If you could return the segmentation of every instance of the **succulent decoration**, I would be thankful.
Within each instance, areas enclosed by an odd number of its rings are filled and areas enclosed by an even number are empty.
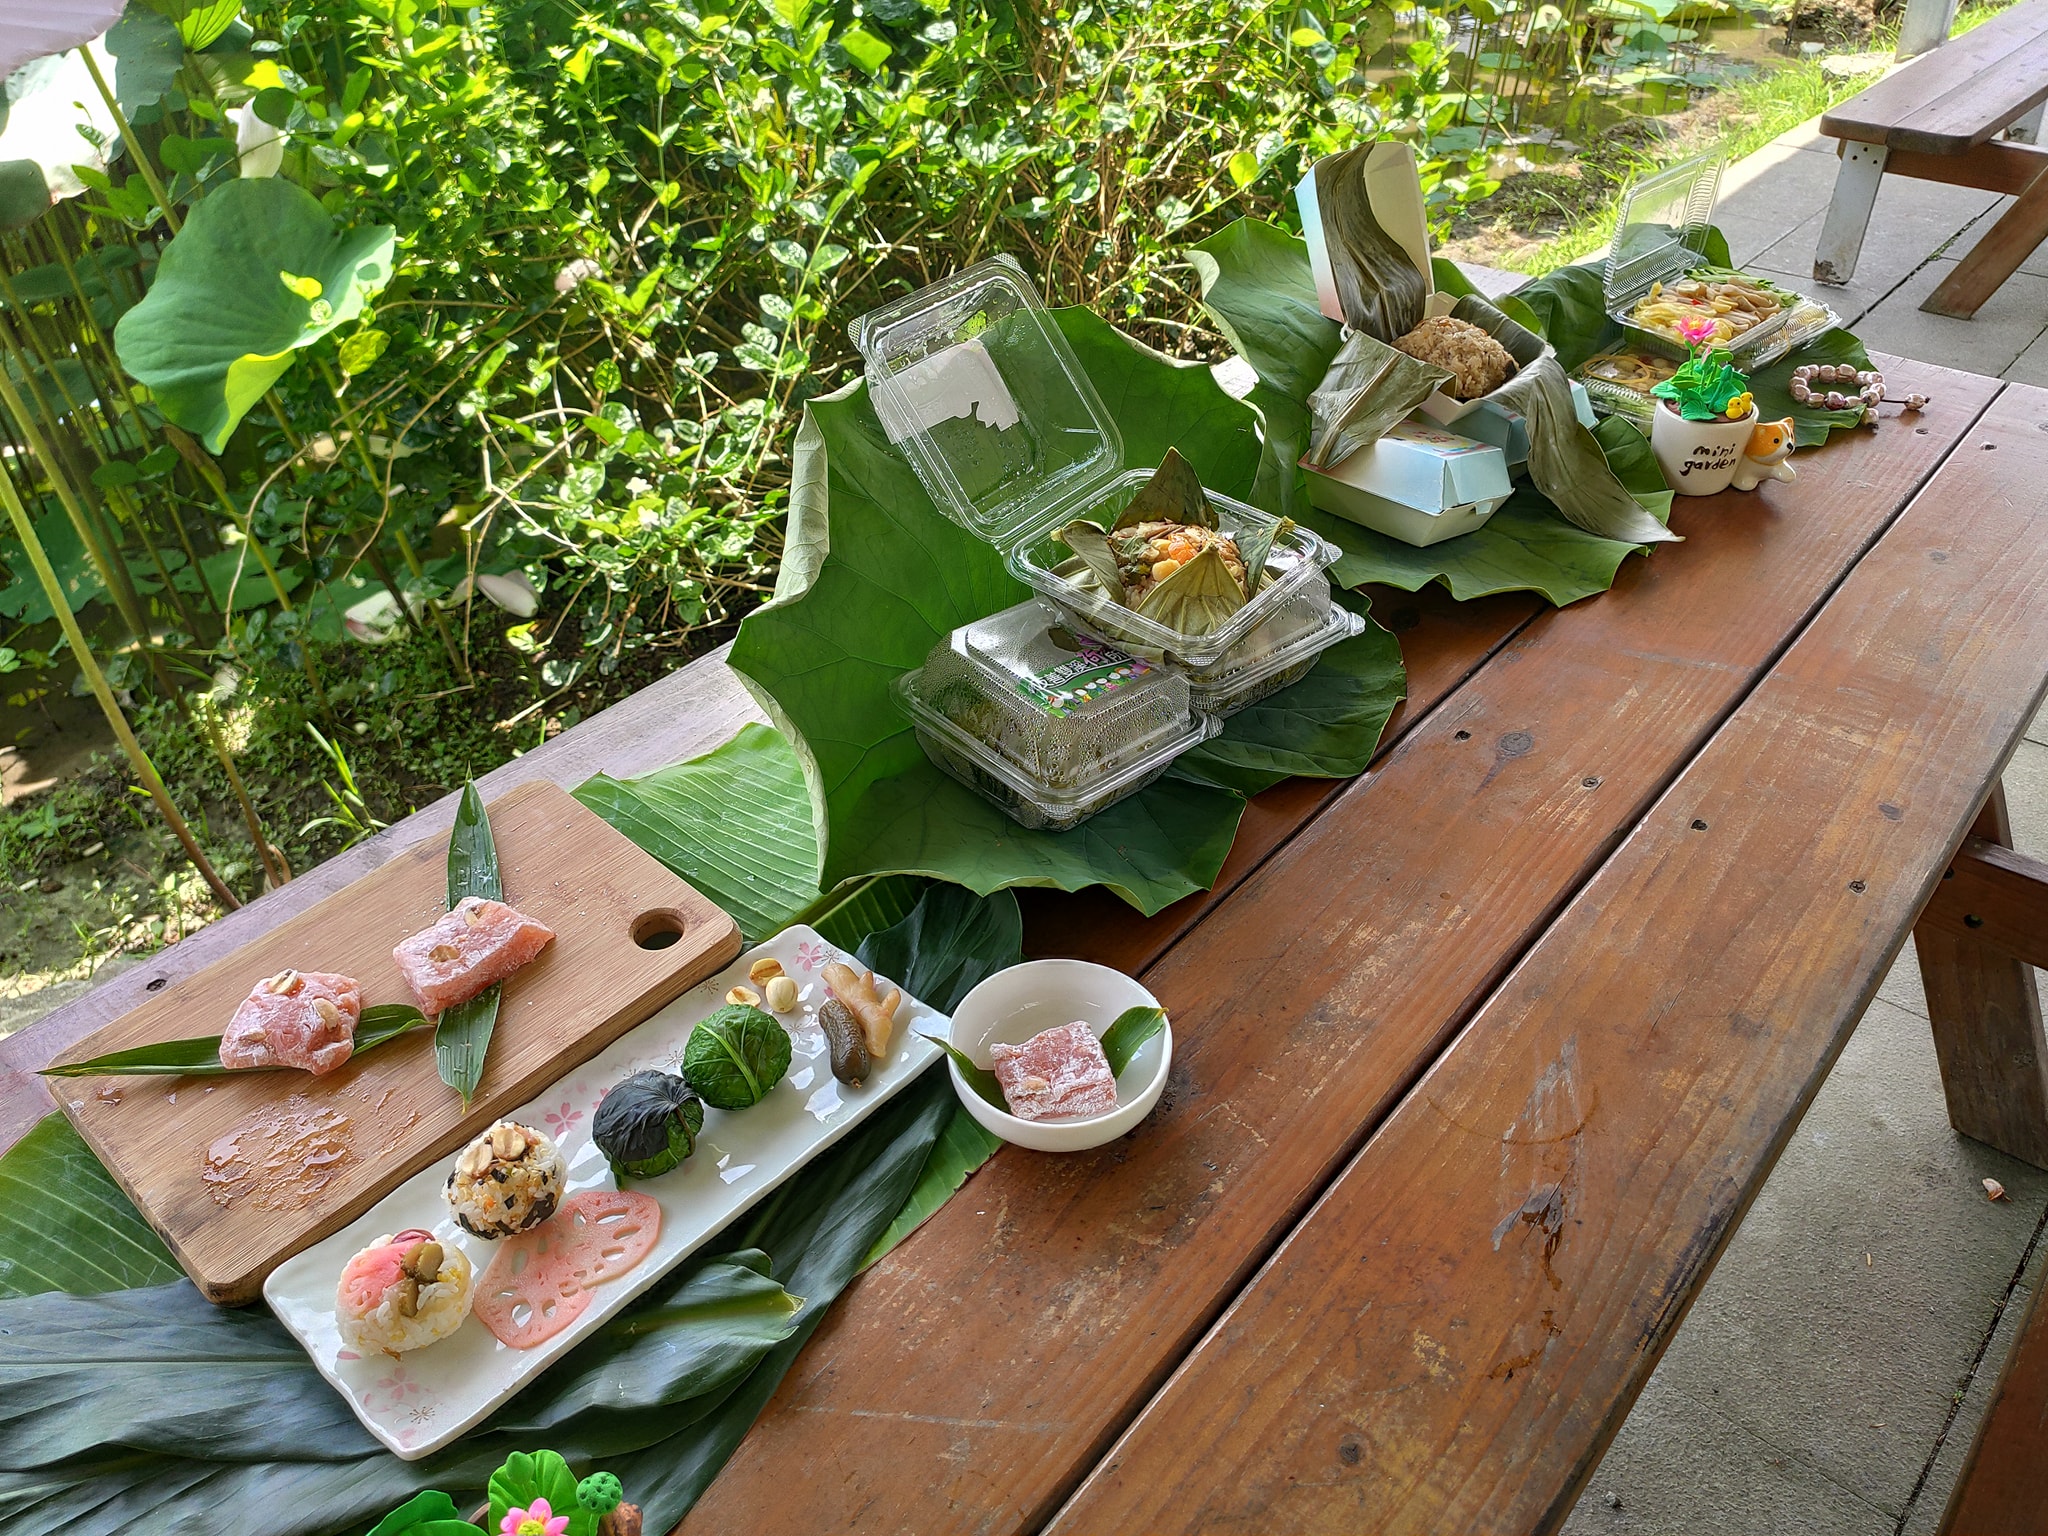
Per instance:
[[[1671,404],[1684,419],[1701,422],[1743,419],[1755,405],[1747,378],[1730,364],[1726,353],[1712,348],[1714,330],[1711,321],[1681,321],[1678,329],[1690,352],[1686,362],[1668,379],[1653,386],[1651,393]]]

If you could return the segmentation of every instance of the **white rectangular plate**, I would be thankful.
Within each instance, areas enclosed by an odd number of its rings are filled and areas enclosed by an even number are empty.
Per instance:
[[[607,1089],[633,1072],[653,1068],[678,1070],[693,1025],[717,1009],[758,958],[776,958],[800,988],[800,1008],[782,1019],[794,1043],[790,1072],[760,1103],[742,1112],[709,1109],[692,1157],[671,1173],[630,1186],[658,1200],[663,1215],[658,1244],[634,1271],[594,1289],[592,1303],[570,1327],[535,1349],[517,1350],[500,1343],[472,1314],[450,1338],[400,1357],[358,1355],[343,1346],[335,1322],[335,1286],[347,1260],[380,1237],[410,1228],[426,1229],[467,1253],[479,1284],[497,1246],[459,1230],[441,1195],[452,1156],[420,1171],[354,1223],[277,1267],[263,1286],[266,1300],[370,1431],[403,1460],[421,1458],[475,1427],[557,1359],[905,1086],[939,1053],[920,1033],[946,1033],[946,1019],[906,994],[887,1063],[857,1089],[835,1081],[816,1011],[828,995],[818,972],[833,960],[853,961],[807,927],[792,927],[740,957],[730,968],[681,997],[509,1117],[543,1130],[556,1140],[569,1167],[568,1193],[617,1187],[606,1160],[589,1135],[595,1107]]]

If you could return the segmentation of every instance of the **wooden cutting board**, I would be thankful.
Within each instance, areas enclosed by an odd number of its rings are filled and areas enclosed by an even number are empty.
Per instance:
[[[323,1077],[286,1069],[208,1077],[85,1077],[48,1080],[60,1105],[209,1299],[226,1305],[251,1302],[276,1264],[352,1220],[402,1180],[457,1148],[735,957],[742,939],[732,918],[552,782],[518,786],[487,807],[507,901],[553,928],[556,937],[538,958],[507,980],[482,1082],[468,1113],[437,1074],[430,1028],[414,1031]],[[341,972],[360,980],[365,1004],[415,1001],[391,957],[392,947],[445,912],[447,838],[421,844],[81,1041],[64,1059],[81,1060],[146,1043],[220,1033],[256,981],[287,968]]]

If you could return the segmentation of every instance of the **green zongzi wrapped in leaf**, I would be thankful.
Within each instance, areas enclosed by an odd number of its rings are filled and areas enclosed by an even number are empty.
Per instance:
[[[1057,567],[1055,572],[1082,589],[1098,592],[1151,619],[1193,638],[1222,628],[1269,580],[1265,567],[1275,538],[1290,525],[1284,521],[1259,533],[1249,566],[1234,537],[1224,532],[1194,469],[1171,447],[1161,465],[1109,529],[1087,520],[1070,524],[1054,533],[1076,556]]]

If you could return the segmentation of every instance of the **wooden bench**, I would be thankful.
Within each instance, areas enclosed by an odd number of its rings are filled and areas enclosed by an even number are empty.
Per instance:
[[[1853,275],[1881,179],[1887,173],[2015,195],[2016,201],[1920,307],[1926,311],[1968,320],[2048,234],[2048,150],[2034,144],[2048,97],[2048,0],[2030,0],[1911,62],[1821,117],[1820,132],[1843,140],[1842,162],[1812,267],[1817,282],[1846,285]]]
[[[2021,1333],[1952,1496],[1940,1528],[1941,1536],[2048,1536],[2048,1308],[2037,1289],[2030,1301],[2030,1316],[2022,1320]]]

